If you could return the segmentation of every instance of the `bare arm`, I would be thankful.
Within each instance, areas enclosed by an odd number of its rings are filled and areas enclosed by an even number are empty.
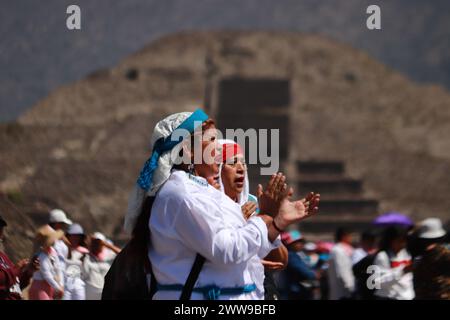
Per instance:
[[[264,258],[263,263],[264,266],[269,269],[275,268],[277,270],[284,269],[287,267],[288,261],[288,252],[287,248],[283,245],[282,245],[276,249],[273,250]],[[277,264],[273,264],[269,262],[274,262]]]
[[[109,249],[113,251],[116,254],[120,253],[121,250],[122,249],[108,242],[104,241],[103,242],[104,246]]]

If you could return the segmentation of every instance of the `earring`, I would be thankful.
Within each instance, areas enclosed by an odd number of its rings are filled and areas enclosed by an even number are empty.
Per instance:
[[[192,164],[189,164],[188,169],[189,173],[193,175],[194,175],[195,171],[194,170],[194,164],[190,163]]]

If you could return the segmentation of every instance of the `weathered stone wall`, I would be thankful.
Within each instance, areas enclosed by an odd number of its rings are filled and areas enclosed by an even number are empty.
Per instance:
[[[291,180],[295,181],[295,171],[288,168],[297,160],[343,160],[346,165],[346,172],[352,177],[363,179],[368,195],[380,199],[381,210],[396,209],[417,218],[433,215],[447,219],[450,211],[450,95],[443,88],[436,86],[420,86],[380,64],[364,53],[322,37],[293,33],[261,32],[195,32],[174,35],[158,40],[113,68],[100,71],[78,82],[58,89],[20,118],[18,123],[0,126],[0,191],[13,200],[17,209],[36,223],[44,221],[46,209],[57,205],[63,207],[75,221],[80,221],[88,231],[100,230],[110,235],[118,235],[126,207],[127,197],[142,165],[148,156],[151,131],[156,121],[169,113],[194,109],[204,103],[205,88],[209,88],[209,113],[218,116],[219,81],[235,77],[254,79],[288,79],[290,84],[289,119],[289,143],[287,168]]]

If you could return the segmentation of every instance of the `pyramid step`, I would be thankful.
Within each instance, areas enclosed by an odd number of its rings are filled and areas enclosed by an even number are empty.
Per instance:
[[[361,215],[348,213],[323,215],[319,213],[319,214],[304,220],[300,223],[314,223],[343,222],[341,221],[347,222],[351,222],[372,223],[376,218],[378,214],[366,215]]]
[[[345,170],[343,162],[337,161],[297,161],[297,169],[300,174],[337,174],[339,175],[344,174]]]
[[[332,195],[345,193],[346,194],[358,194],[362,192],[362,181],[348,178],[343,178],[333,179],[326,178],[328,179],[314,180],[305,180],[299,179],[300,181],[298,183],[299,192],[303,193],[307,192],[312,191],[319,193],[322,195]]]
[[[372,220],[371,218],[357,219],[351,219],[347,218],[341,219],[337,218],[329,219],[318,219],[318,216],[305,220],[298,224],[298,229],[305,233],[328,233],[326,234],[334,233],[337,228],[342,227],[350,229],[353,232],[361,232],[368,229],[373,228]]]
[[[316,233],[318,232],[302,232],[303,237],[307,240],[305,241],[320,242],[324,242],[322,241],[330,242],[334,242],[334,232]]]
[[[315,223],[303,224],[299,225],[300,230],[305,233],[331,233],[335,232],[337,228],[346,228],[356,233],[360,233],[371,228],[373,226],[369,223],[361,222],[355,222],[344,221],[340,222],[333,223],[335,222],[323,223]]]
[[[255,166],[249,165],[248,168],[248,174],[250,185],[250,192],[256,195],[257,185],[260,184],[265,188],[270,179],[270,175],[261,175],[260,170],[261,166]],[[279,171],[283,172],[283,168],[280,168]]]
[[[287,132],[289,120],[289,117],[285,115],[261,115],[255,116],[251,118],[245,117],[239,117],[235,115],[219,115],[217,119],[218,125],[220,129],[235,129],[239,128],[248,129],[279,129],[281,133],[283,131]],[[221,133],[225,134],[225,130]]]
[[[222,138],[232,138],[227,136],[226,129],[243,129],[245,136],[243,137],[246,141],[244,146],[247,161],[249,162],[249,152],[254,147],[257,154],[252,155],[255,159],[257,155],[259,161],[259,153],[264,143],[267,151],[263,156],[269,156],[274,157],[278,152],[279,160],[287,159],[289,146],[289,117],[282,115],[245,117],[229,116],[221,116],[220,113],[217,119],[218,128],[224,137]],[[278,132],[278,139],[274,139],[276,143],[273,147],[271,143],[273,135]],[[261,129],[266,129],[264,136],[260,130]],[[250,137],[256,137],[256,141]],[[271,131],[274,129],[277,131]]]
[[[219,86],[219,113],[226,114],[233,114],[245,112],[250,115],[258,114],[262,107],[270,107],[276,109],[288,109],[291,101],[290,90],[290,83],[288,79],[256,78],[251,79],[247,78],[232,77],[220,81]]]
[[[365,215],[371,216],[377,213],[378,209],[378,201],[369,199],[331,199],[329,200],[325,199],[321,199],[320,204],[320,212],[322,215],[341,214],[352,214],[360,216]]]
[[[349,179],[349,177],[344,174],[338,173],[310,173],[312,174],[306,173],[297,173],[298,180],[301,181],[317,181],[315,180],[321,181],[332,180]]]

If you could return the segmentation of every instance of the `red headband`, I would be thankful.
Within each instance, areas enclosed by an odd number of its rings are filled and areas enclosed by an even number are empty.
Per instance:
[[[243,155],[243,152],[241,148],[238,144],[234,143],[226,143],[222,145],[222,162],[226,162],[226,160],[237,155]]]

